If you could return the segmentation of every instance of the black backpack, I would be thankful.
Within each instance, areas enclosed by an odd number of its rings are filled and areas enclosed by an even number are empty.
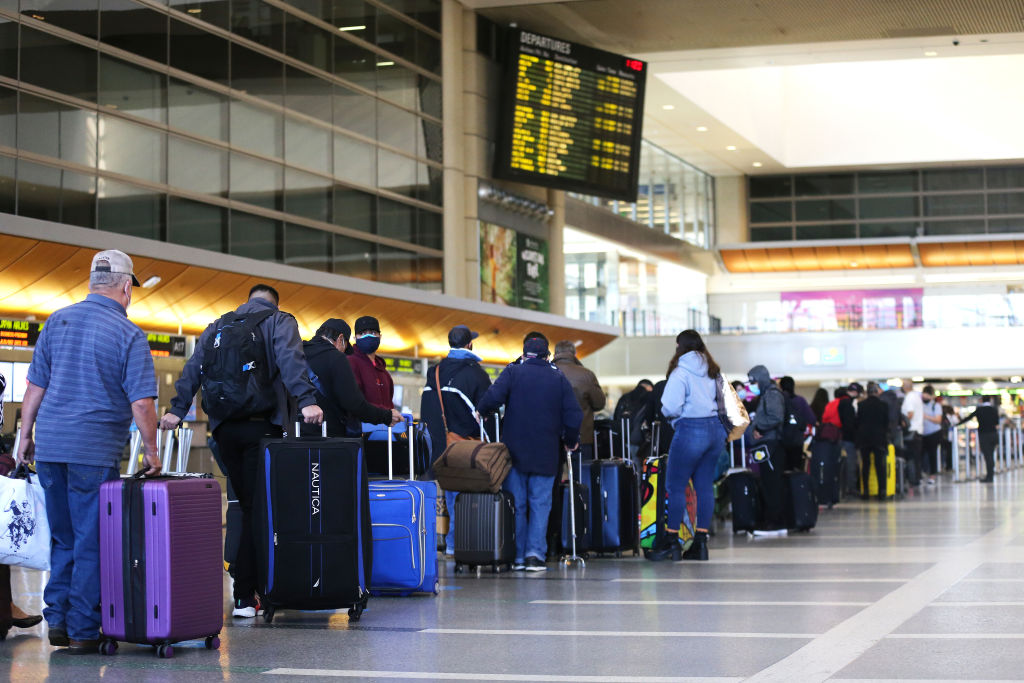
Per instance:
[[[273,310],[266,309],[244,315],[234,311],[221,316],[213,325],[213,329],[204,342],[201,388],[203,409],[210,416],[219,420],[234,419],[269,413],[277,407],[276,395],[271,381],[272,374],[266,363],[266,348],[259,324],[273,314]]]
[[[782,392],[784,398],[785,414],[781,432],[784,446],[790,448],[797,448],[801,447],[804,441],[807,427],[807,422],[801,412],[796,410],[793,400],[786,392]]]

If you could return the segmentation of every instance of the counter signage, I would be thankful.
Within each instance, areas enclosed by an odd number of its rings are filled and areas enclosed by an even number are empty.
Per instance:
[[[402,374],[425,375],[425,359],[383,357],[388,372]]]
[[[35,346],[44,323],[31,321],[0,319],[0,346],[30,348]]]
[[[495,170],[495,177],[629,201],[636,201],[646,72],[646,62],[522,30],[510,31]]]

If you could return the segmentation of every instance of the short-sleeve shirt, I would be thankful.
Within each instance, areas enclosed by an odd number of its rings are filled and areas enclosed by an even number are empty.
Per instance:
[[[58,310],[46,321],[37,343],[28,373],[29,382],[46,390],[36,420],[35,431],[36,459],[40,461],[115,467],[119,464],[132,419],[131,404],[135,401],[158,396],[153,362],[146,336],[138,326],[128,320],[126,311],[117,301],[98,294],[89,294],[86,300]]]

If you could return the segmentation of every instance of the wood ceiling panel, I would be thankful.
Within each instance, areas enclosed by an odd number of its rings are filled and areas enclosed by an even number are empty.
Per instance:
[[[31,250],[36,243],[34,240],[6,235],[0,235],[0,270],[4,270],[11,264],[15,262]]]

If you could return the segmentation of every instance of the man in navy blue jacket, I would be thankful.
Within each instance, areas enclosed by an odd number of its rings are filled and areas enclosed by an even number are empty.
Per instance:
[[[479,414],[487,416],[505,404],[503,439],[511,454],[512,466],[504,485],[505,489],[514,496],[516,511],[516,555],[513,570],[544,571],[547,551],[546,534],[551,507],[554,479],[559,470],[564,445],[574,449],[578,446],[582,412],[567,378],[547,360],[549,353],[546,338],[529,338],[525,343],[522,362],[507,367],[476,406]]]

